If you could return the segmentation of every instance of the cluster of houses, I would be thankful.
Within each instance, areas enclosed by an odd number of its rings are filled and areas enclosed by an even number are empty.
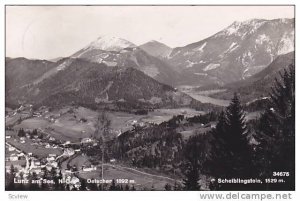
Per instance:
[[[5,147],[6,149],[5,168],[8,173],[11,171],[11,166],[13,166],[15,171],[18,176],[20,172],[26,173],[26,167],[27,163],[25,154],[19,150],[14,147],[7,144]]]

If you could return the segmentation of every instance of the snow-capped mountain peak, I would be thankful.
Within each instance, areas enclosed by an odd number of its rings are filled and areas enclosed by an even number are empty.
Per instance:
[[[253,75],[267,67],[278,55],[282,55],[294,51],[294,38],[295,34],[294,27],[294,19],[274,19],[270,20],[260,19],[250,19],[242,22],[235,21],[224,29],[212,36],[197,42],[182,47],[174,48],[167,59],[168,61],[177,71],[188,74],[199,75],[204,73],[208,74],[204,78],[203,84],[220,82],[227,83],[237,81]],[[196,82],[190,78],[191,82],[187,84],[199,83],[198,78]]]
[[[124,39],[113,36],[109,36],[105,35],[107,36],[102,36],[100,37],[96,40],[89,44],[87,48],[104,50],[107,51],[119,51],[125,48],[132,47],[136,47],[136,45]]]

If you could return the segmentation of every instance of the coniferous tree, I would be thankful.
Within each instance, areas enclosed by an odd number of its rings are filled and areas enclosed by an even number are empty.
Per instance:
[[[211,173],[215,178],[247,178],[251,177],[252,173],[252,160],[251,147],[248,142],[247,135],[247,129],[245,121],[245,116],[242,107],[236,92],[230,104],[225,111],[220,113],[216,127],[212,132],[213,139],[211,142],[212,148],[211,152],[210,165],[212,170]],[[239,185],[225,185],[220,185],[216,186],[214,185],[216,189],[222,189],[241,188],[245,186]]]
[[[185,149],[185,154],[186,162],[185,166],[186,170],[184,170],[184,172],[185,178],[183,182],[185,191],[186,190],[200,190],[200,186],[198,182],[199,181],[200,173],[200,169],[202,169],[206,156],[206,152],[205,139],[203,135],[196,134],[196,135],[190,138],[187,143]]]
[[[167,191],[171,191],[172,189],[171,185],[168,183],[165,185],[165,190]]]
[[[113,179],[110,187],[109,188],[110,191],[114,191],[118,189],[117,188],[115,180]]]
[[[244,177],[250,177],[252,172],[252,167],[251,158],[252,160],[251,151],[251,147],[249,144],[247,136],[247,129],[245,121],[245,115],[240,102],[236,94],[234,94],[232,101],[227,108],[226,113],[227,122],[226,129],[226,135],[227,133],[226,140],[227,148],[232,154],[231,160],[230,160],[232,167],[230,176],[243,178]]]
[[[295,188],[295,70],[293,65],[290,65],[287,71],[285,68],[284,74],[280,73],[280,79],[275,79],[275,84],[271,90],[268,108],[264,111],[259,121],[257,136],[259,143],[258,149],[257,151],[258,159],[260,159],[261,175],[265,177],[272,177],[273,172],[289,172],[289,176],[285,178],[285,183],[281,185],[270,185],[265,188],[271,189],[292,190]]]
[[[125,186],[125,191],[129,191],[130,189],[129,185],[127,183]]]
[[[199,178],[199,172],[198,168],[195,167],[195,165],[190,165],[186,173],[185,174],[186,177],[183,182],[184,186],[184,190],[191,190],[193,191],[200,190],[200,186],[198,182]]]
[[[212,149],[211,155],[211,159],[209,162],[209,166],[211,170],[212,173],[217,177],[226,177],[226,175],[231,167],[231,165],[227,159],[229,157],[228,154],[226,142],[226,130],[228,126],[227,123],[226,117],[224,111],[221,111],[221,112],[218,118],[218,122],[215,129],[212,130],[212,134],[213,138],[211,145]]]
[[[25,132],[23,128],[22,128],[20,129],[19,129],[18,133],[18,137],[25,137]]]
[[[79,190],[84,191],[88,190],[86,188],[86,180],[85,179],[81,179],[80,182],[81,184]]]

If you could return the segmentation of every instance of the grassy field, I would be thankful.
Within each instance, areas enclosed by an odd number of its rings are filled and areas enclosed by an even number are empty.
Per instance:
[[[180,132],[185,140],[186,139],[187,139],[192,136],[198,134],[207,132],[211,130],[211,128],[209,127],[205,127],[201,128],[192,129],[181,131]]]
[[[32,129],[36,129],[40,128],[43,129],[47,127],[50,123],[50,122],[41,117],[36,117],[32,118],[24,120],[19,124],[14,127],[17,128]]]
[[[254,111],[256,112],[251,112],[247,113],[245,117],[246,121],[247,121],[259,118],[261,115],[262,111]]]
[[[16,113],[15,115],[11,116],[5,118],[5,124],[6,126],[10,126],[16,124],[20,118],[21,119],[28,117],[28,116],[29,115],[25,114]]]
[[[63,140],[68,140],[72,142],[78,142],[82,138],[94,136],[96,121],[98,113],[86,108],[81,107],[74,109],[70,112],[66,112],[53,123],[48,127],[50,128],[47,132],[57,138]],[[192,116],[196,115],[203,114],[203,112],[187,108],[180,108],[178,109],[160,109],[150,112],[146,115],[137,115],[121,112],[113,112],[111,111],[107,112],[108,118],[111,122],[112,135],[117,135],[120,131],[124,132],[133,128],[133,123],[149,123],[149,122],[158,124],[162,122],[171,119],[175,115],[182,114]],[[86,122],[79,122],[82,118],[86,119]]]

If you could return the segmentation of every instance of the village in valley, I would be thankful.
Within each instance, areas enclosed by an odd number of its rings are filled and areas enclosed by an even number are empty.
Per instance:
[[[38,112],[33,112],[32,105],[22,105],[16,110],[7,112],[6,119],[13,119],[12,124],[8,124],[6,131],[6,141],[5,145],[6,157],[6,172],[9,173],[14,169],[16,176],[13,183],[28,183],[28,174],[36,174],[35,182],[39,184],[44,183],[53,183],[53,180],[44,179],[45,171],[52,172],[61,176],[60,182],[69,184],[71,189],[80,187],[80,182],[76,174],[96,171],[98,167],[91,164],[70,165],[68,162],[72,156],[73,158],[85,154],[81,151],[81,147],[90,146],[98,146],[97,142],[91,137],[80,138],[73,141],[55,138],[43,128],[39,127],[35,128],[15,128],[14,126],[19,124],[24,120],[32,118],[39,119],[45,122],[53,123],[60,114],[56,115],[50,115],[49,109],[41,107]],[[78,123],[81,123],[85,120],[81,119]],[[109,161],[114,162],[115,158]],[[80,132],[84,133],[85,131]]]
[[[102,178],[101,167],[100,161],[86,155],[89,150],[99,150],[99,139],[95,133],[95,119],[97,119],[97,112],[81,107],[73,107],[69,106],[58,110],[52,111],[50,107],[43,106],[37,109],[33,109],[33,105],[25,104],[14,110],[6,108],[6,140],[5,144],[6,162],[6,173],[10,174],[14,172],[13,184],[22,184],[34,183],[41,187],[43,183],[50,184],[55,184],[53,178],[45,175],[54,175],[58,182],[71,190],[80,188],[83,179],[88,183],[97,184],[98,186],[102,183],[111,183],[115,176],[115,171],[126,171],[130,172],[134,171],[139,175],[146,176],[141,183],[136,185],[144,186],[144,182],[149,185],[157,179],[162,181],[162,187],[166,183],[174,182],[174,180],[167,177],[148,174],[141,171],[120,166],[115,158],[109,158],[105,164],[108,169],[108,179]],[[145,127],[158,124],[170,119],[177,112],[191,116],[199,114],[204,114],[200,111],[189,111],[188,115],[185,109],[176,109],[174,112],[171,108],[170,110],[155,111],[157,116],[151,114],[151,118],[147,115],[134,115],[118,112],[116,113],[110,112],[109,115],[114,114],[112,123],[114,129],[108,129],[110,141],[123,133],[137,127]],[[130,174],[125,183],[134,185],[136,179]],[[200,124],[197,128],[203,129],[203,132],[215,125],[209,125]],[[182,134],[189,137],[193,131],[182,129]],[[121,181],[124,182],[124,178],[120,177]],[[109,174],[113,168],[113,173]],[[34,179],[31,178],[34,174]]]

